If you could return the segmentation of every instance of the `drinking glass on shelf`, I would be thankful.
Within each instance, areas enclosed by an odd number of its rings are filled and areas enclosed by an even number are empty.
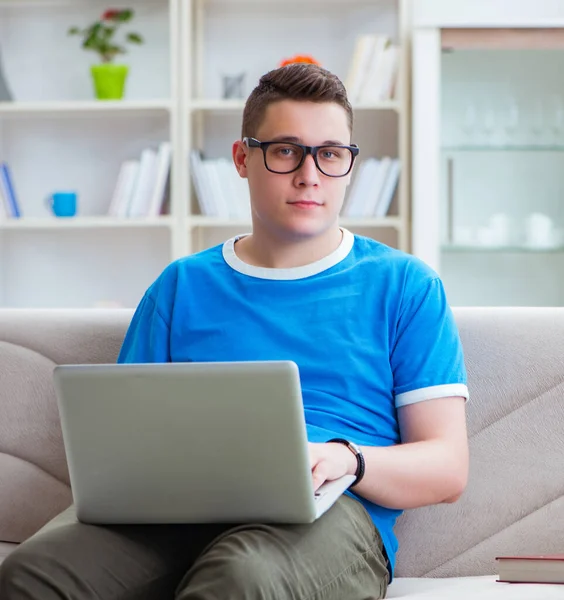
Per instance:
[[[474,139],[476,132],[478,117],[477,108],[471,101],[465,106],[464,110],[461,129],[464,133],[466,137],[465,142],[466,143],[471,145],[474,141]]]
[[[531,131],[533,135],[533,143],[536,145],[541,145],[543,141],[543,135],[545,132],[545,117],[542,99],[537,97],[533,102],[531,113]]]
[[[486,144],[492,144],[493,137],[496,129],[496,124],[495,111],[492,106],[484,106],[483,108],[482,127],[485,137]]]
[[[553,139],[556,144],[562,141],[562,134],[564,130],[564,106],[561,95],[556,94],[550,95],[549,104],[550,109],[549,116],[549,121]]]
[[[507,101],[504,116],[504,128],[506,135],[508,145],[515,144],[515,138],[519,125],[519,107],[515,97],[509,97]]]

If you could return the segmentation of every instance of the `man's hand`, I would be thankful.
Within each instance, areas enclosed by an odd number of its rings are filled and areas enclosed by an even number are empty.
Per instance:
[[[334,480],[348,474],[355,475],[357,467],[357,461],[355,456],[345,445],[337,443],[308,443],[314,490],[316,490],[326,481]]]

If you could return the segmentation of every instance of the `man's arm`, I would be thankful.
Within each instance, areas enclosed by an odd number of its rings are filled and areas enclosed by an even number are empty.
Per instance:
[[[379,505],[391,508],[406,509],[444,502],[453,502],[459,498],[466,486],[468,475],[468,448],[464,399],[459,397],[449,397],[422,401],[398,408],[398,417],[402,444],[388,447],[362,447],[365,460],[365,475],[361,482],[353,488],[354,492]],[[357,466],[355,457],[346,446],[336,444],[312,444],[312,462],[315,488],[326,479],[334,479],[346,473],[354,474]]]
[[[398,418],[402,443],[392,447],[363,447],[366,466],[365,477],[353,491],[373,502],[391,508],[407,509],[444,502],[453,502],[459,498],[466,486],[468,475],[468,448],[464,398],[451,397],[426,400],[398,408]]]

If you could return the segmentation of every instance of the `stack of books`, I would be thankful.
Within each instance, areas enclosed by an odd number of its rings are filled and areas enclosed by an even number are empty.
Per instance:
[[[119,218],[136,217],[156,217],[160,215],[167,196],[171,162],[171,142],[165,141],[160,144],[156,150],[150,147],[144,149],[139,159],[124,161],[121,166],[108,211],[108,215]]]
[[[249,191],[247,181],[240,177],[232,161],[226,158],[210,159],[203,159],[200,151],[194,150],[190,155],[192,178],[200,209],[202,215],[226,219],[234,219],[249,220],[251,216]]]
[[[0,220],[8,218],[21,218],[21,212],[15,190],[11,170],[6,162],[2,162],[0,165]]]
[[[356,174],[351,185],[347,200],[341,214],[346,217],[383,217],[387,214],[398,184],[400,172],[400,161],[396,158],[384,157],[380,159],[374,158],[367,158],[358,165]]]
[[[393,99],[395,95],[400,55],[399,47],[391,42],[390,38],[383,34],[365,34],[357,38],[353,55],[345,82],[348,98],[351,103],[367,104],[376,103]]]

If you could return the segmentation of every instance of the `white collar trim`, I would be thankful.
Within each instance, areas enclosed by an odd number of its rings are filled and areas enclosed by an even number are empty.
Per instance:
[[[319,260],[309,264],[297,267],[287,268],[271,268],[254,266],[244,262],[237,256],[234,249],[236,241],[250,234],[242,234],[234,237],[228,240],[223,244],[222,253],[224,259],[229,266],[240,273],[256,278],[274,280],[297,280],[312,276],[322,272],[334,266],[344,259],[350,252],[354,244],[354,235],[348,230],[341,228],[343,235],[341,242],[337,249],[327,256]]]

